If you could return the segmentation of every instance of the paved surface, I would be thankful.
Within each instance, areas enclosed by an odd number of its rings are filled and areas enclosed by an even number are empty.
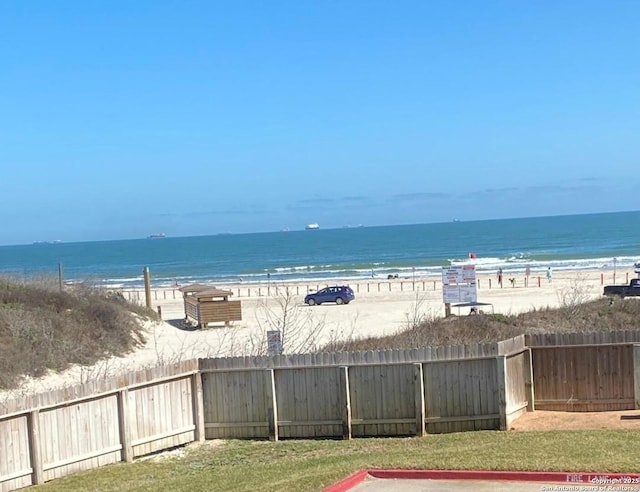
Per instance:
[[[640,474],[604,474],[565,472],[521,472],[477,470],[396,470],[363,469],[349,476],[325,490],[325,492],[406,492],[422,491],[427,492],[467,492],[472,491],[487,492],[491,491],[504,492],[512,491],[519,492],[640,492]]]
[[[380,479],[368,476],[363,482],[349,489],[350,492],[471,492],[587,492],[609,491],[613,492],[617,491],[640,492],[640,486],[636,485],[628,486],[601,486],[584,484],[504,481],[467,480],[424,479]]]

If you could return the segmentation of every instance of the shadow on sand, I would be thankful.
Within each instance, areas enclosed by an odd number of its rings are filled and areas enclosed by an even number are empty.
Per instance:
[[[183,318],[178,319],[164,320],[167,323],[182,331],[192,332],[200,329],[198,326],[188,322]]]

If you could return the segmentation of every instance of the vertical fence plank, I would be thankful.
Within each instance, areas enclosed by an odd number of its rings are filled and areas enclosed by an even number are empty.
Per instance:
[[[525,393],[527,397],[527,411],[535,412],[535,398],[533,374],[533,364],[532,353],[531,348],[527,348],[524,352],[524,371]]]
[[[201,442],[205,440],[204,410],[204,406],[202,382],[202,374],[198,372],[191,375],[191,402],[193,417],[193,421],[195,426],[194,439],[197,442]]]
[[[507,430],[507,412],[506,377],[507,373],[506,366],[506,356],[496,356],[497,372],[496,374],[497,378],[498,400],[500,420],[500,430]]]
[[[422,363],[414,364],[414,381],[415,399],[416,421],[416,435],[421,437],[425,435],[425,400],[423,370]]]
[[[341,416],[342,420],[342,438],[348,440],[352,439],[352,427],[351,404],[350,394],[349,375],[349,368],[343,365],[340,369],[340,401],[342,408]]]
[[[634,393],[635,409],[640,409],[640,344],[633,344],[633,359],[634,389]]]
[[[278,433],[278,420],[277,401],[276,394],[275,373],[274,369],[268,369],[267,372],[270,385],[270,389],[268,401],[269,402],[268,411],[268,430],[269,440],[274,441],[278,441],[279,438]]]
[[[32,473],[32,484],[40,484],[44,483],[44,476],[42,456],[40,441],[41,438],[39,420],[39,410],[34,410],[28,414],[27,424],[29,447],[29,455],[31,463]]]
[[[118,422],[119,436],[120,443],[122,447],[121,452],[121,461],[130,462],[133,460],[133,449],[131,441],[130,419],[129,408],[129,394],[128,389],[125,388],[117,393]]]

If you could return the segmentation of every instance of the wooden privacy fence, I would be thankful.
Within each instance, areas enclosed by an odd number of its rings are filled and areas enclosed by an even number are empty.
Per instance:
[[[201,439],[201,400],[200,375],[197,370],[197,361],[193,360],[170,366],[160,367],[123,376],[12,401],[4,405],[4,414],[0,414],[0,491],[7,491],[40,483],[76,472],[120,461],[130,461],[136,457]]]
[[[531,349],[534,376],[535,407],[541,410],[577,411],[605,411],[626,410],[640,408],[640,331],[619,331],[564,334],[539,334],[526,336],[526,343]]]
[[[584,334],[522,336],[496,343],[400,350],[249,357],[193,360],[12,401],[0,403],[0,491],[8,491],[93,468],[206,438],[289,438],[391,436],[489,429],[508,429],[512,421],[533,408],[581,411],[640,408],[640,343],[640,331]]]
[[[529,351],[524,346],[524,337],[491,344],[372,352],[352,352],[290,356],[201,359],[205,437],[209,439],[222,438],[262,438],[355,437],[407,435],[486,429],[506,429],[512,421],[533,405]]]

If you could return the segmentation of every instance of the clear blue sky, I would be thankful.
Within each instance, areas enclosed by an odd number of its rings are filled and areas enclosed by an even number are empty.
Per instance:
[[[432,222],[634,210],[640,179],[640,3],[635,1],[268,1],[19,1],[0,4],[0,245],[59,239],[66,241],[136,238],[159,232],[173,236],[300,229],[310,221],[328,227]]]

